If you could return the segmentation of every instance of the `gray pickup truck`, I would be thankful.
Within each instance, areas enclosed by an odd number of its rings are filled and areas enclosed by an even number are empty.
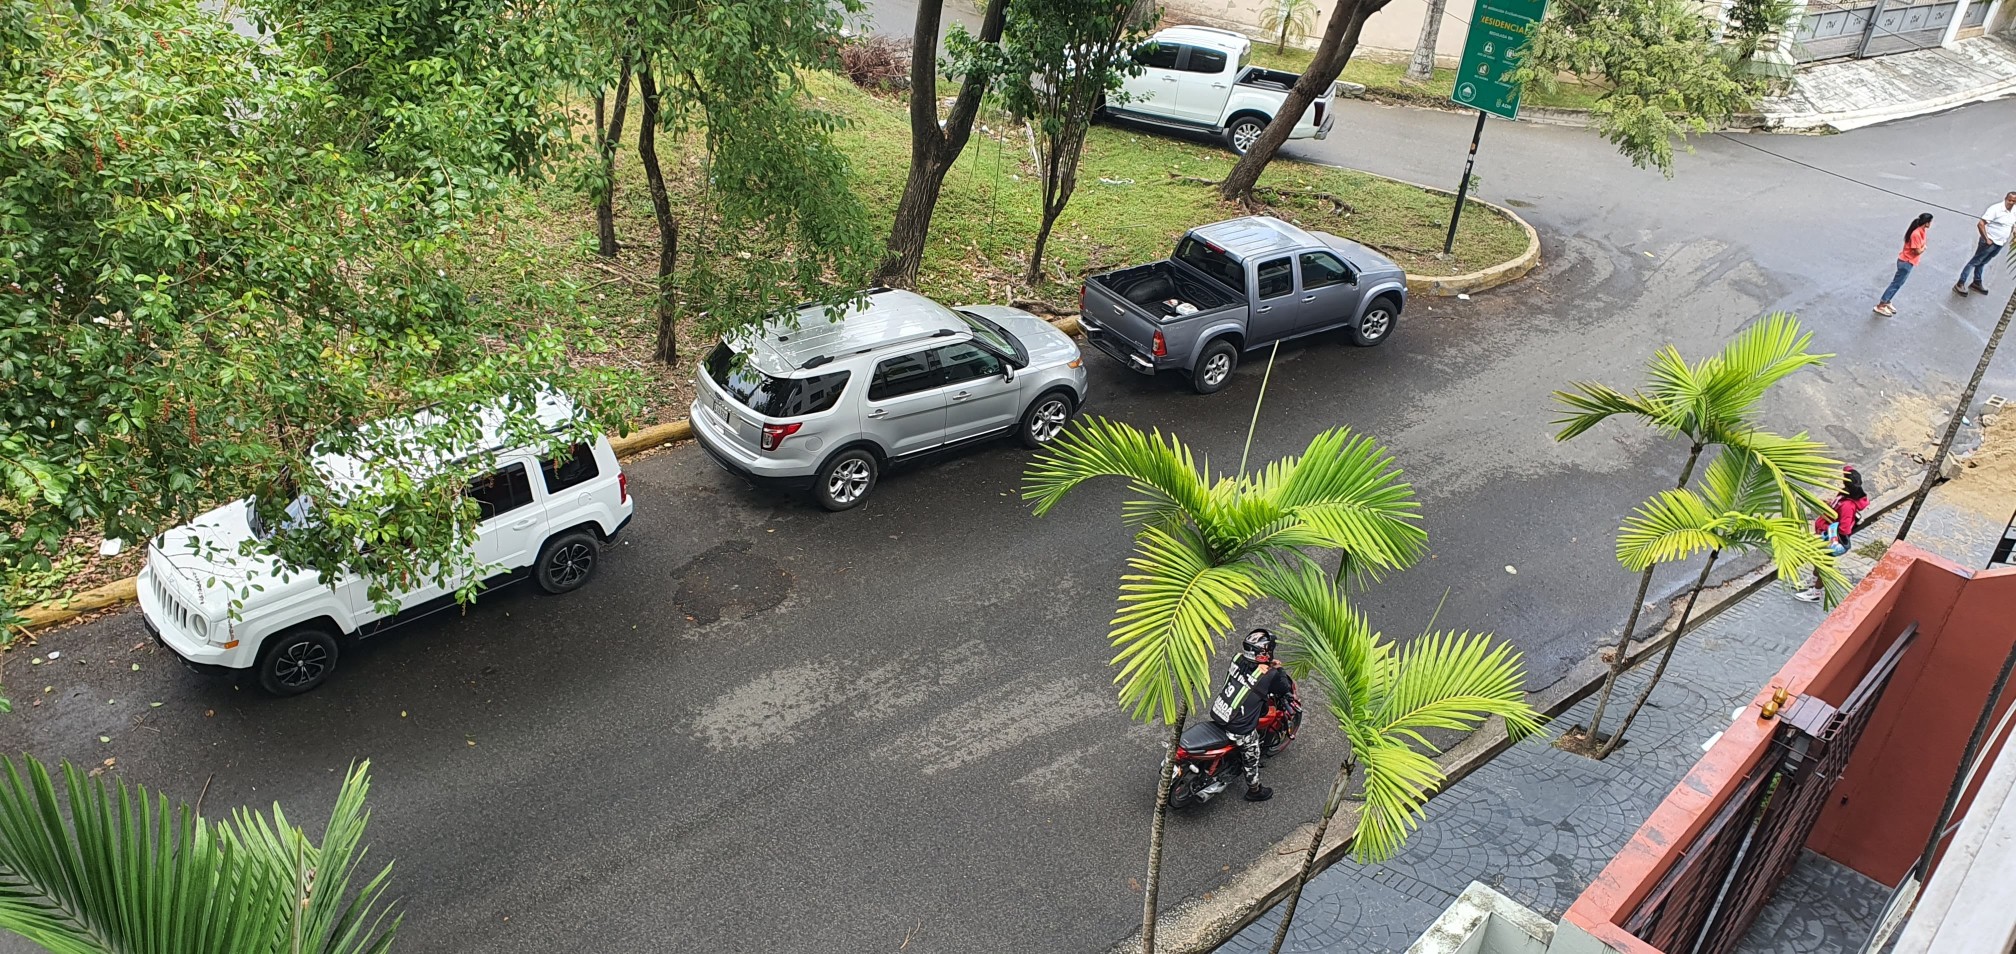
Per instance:
[[[1393,261],[1355,242],[1325,233],[1312,233],[1273,217],[1245,217],[1194,228],[1181,239],[1171,259],[1088,277],[1081,293],[1080,327],[1094,346],[1138,372],[1183,371],[1199,394],[1216,392],[1226,385],[1243,352],[1284,340],[1342,328],[1357,346],[1378,346],[1392,335],[1406,301],[1405,274]]]

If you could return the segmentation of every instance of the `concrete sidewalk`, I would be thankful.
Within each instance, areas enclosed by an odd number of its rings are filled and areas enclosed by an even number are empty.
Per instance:
[[[1484,882],[1549,919],[1557,920],[1699,758],[1705,748],[1825,618],[1825,612],[1770,584],[1688,635],[1622,748],[1601,762],[1562,752],[1551,744],[1565,728],[1587,721],[1595,706],[1592,696],[1558,718],[1540,735],[1516,745],[1430,801],[1422,826],[1398,857],[1364,867],[1346,859],[1311,879],[1284,950],[1299,952],[1398,952],[1406,950],[1472,880]],[[1744,948],[1749,951],[1852,952],[1862,937],[1835,937],[1851,922],[1825,901],[1861,898],[1849,886],[1807,892],[1790,890],[1760,918]],[[1984,563],[2003,530],[2003,522],[1935,495],[1912,529],[1912,541],[1972,566]],[[1278,923],[1278,906],[1218,949],[1223,954],[1267,952]],[[1624,678],[1606,722],[1614,726],[1642,688],[1651,668],[1648,663]],[[1893,537],[1901,508],[1857,535],[1865,548]],[[1853,580],[1874,566],[1867,555],[1852,554],[1842,562]]]
[[[1792,131],[1844,131],[1886,121],[1922,115],[2016,93],[2016,44],[2001,36],[1981,36],[1956,42],[1953,46],[1870,57],[1826,62],[1801,69],[1794,76],[1793,89],[1764,101],[1759,108],[1767,128]]]

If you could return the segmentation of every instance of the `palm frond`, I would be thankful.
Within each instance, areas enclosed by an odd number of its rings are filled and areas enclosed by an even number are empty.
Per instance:
[[[1157,519],[1165,525],[1173,513],[1201,514],[1207,509],[1207,484],[1192,452],[1173,435],[1165,437],[1158,431],[1149,434],[1123,423],[1092,416],[1077,423],[1036,456],[1025,473],[1023,499],[1035,500],[1035,514],[1043,515],[1076,486],[1100,477],[1115,476],[1128,478],[1138,490],[1150,493],[1152,500],[1130,512],[1135,516]]]
[[[1359,568],[1373,573],[1401,568],[1413,563],[1426,548],[1427,534],[1419,525],[1419,503],[1390,454],[1373,439],[1337,427],[1317,435],[1296,461],[1267,467],[1256,478],[1256,494],[1316,531],[1322,545],[1345,551]]]
[[[1627,394],[1603,384],[1591,382],[1571,383],[1571,390],[1554,392],[1554,400],[1566,409],[1566,413],[1552,422],[1562,429],[1554,436],[1557,441],[1571,440],[1613,416],[1624,415],[1640,417],[1653,426],[1666,428],[1668,409],[1652,398],[1642,394]]]
[[[1778,311],[1752,323],[1726,344],[1714,358],[1716,386],[1725,391],[1725,399],[1730,406],[1752,407],[1775,384],[1799,370],[1822,365],[1833,354],[1815,354],[1808,351],[1812,338],[1792,313]]]
[[[1278,564],[1267,566],[1256,580],[1262,592],[1285,605],[1283,660],[1298,679],[1315,676],[1315,685],[1340,724],[1355,720],[1354,713],[1368,712],[1376,704],[1371,677],[1387,650],[1362,614],[1353,609],[1347,595],[1317,567],[1309,564]]]
[[[0,761],[0,930],[13,931],[58,954],[99,954],[110,951],[145,950],[377,954],[388,947],[399,922],[382,900],[391,869],[382,870],[353,896],[349,885],[359,866],[367,765],[358,765],[345,780],[321,849],[276,811],[272,821],[242,812],[229,825],[209,822],[144,789],[92,779],[65,763],[62,798],[46,769],[32,758]]]
[[[1361,864],[1383,861],[1397,854],[1421,819],[1427,799],[1446,775],[1431,757],[1407,745],[1383,743],[1374,732],[1351,736],[1353,757],[1361,766],[1364,782],[1364,798],[1352,844],[1352,854]]]
[[[1784,511],[1811,516],[1830,511],[1832,499],[1842,484],[1842,463],[1824,454],[1825,444],[1809,439],[1803,431],[1788,437],[1760,430],[1722,435],[1720,442],[1727,448],[1751,455],[1769,472],[1781,499],[1797,508]]]
[[[1706,365],[1690,365],[1674,347],[1669,345],[1658,349],[1648,361],[1647,372],[1650,379],[1649,392],[1663,412],[1660,417],[1651,422],[1668,434],[1698,435],[1705,422],[1715,419],[1716,397],[1712,390],[1711,369]]]
[[[1757,514],[1784,512],[1787,507],[1798,508],[1798,497],[1789,501],[1780,494],[1780,487],[1775,473],[1753,454],[1722,447],[1704,470],[1699,480],[1699,493],[1706,507],[1712,511]]]
[[[1626,518],[1617,538],[1616,556],[1622,566],[1635,573],[1655,564],[1683,560],[1700,551],[1723,548],[1722,515],[1712,510],[1691,490],[1673,490],[1660,493],[1642,504],[1632,516]]]
[[[1229,611],[1244,607],[1258,592],[1255,565],[1240,563],[1214,565],[1207,543],[1190,530],[1173,532],[1150,526],[1138,534],[1136,555],[1129,560],[1130,573],[1122,576],[1117,614],[1109,638],[1114,650],[1120,701],[1135,719],[1174,722],[1181,701],[1199,702],[1209,693],[1210,661],[1218,641],[1231,627]]]
[[[1751,548],[1768,550],[1780,582],[1795,586],[1803,585],[1809,573],[1818,577],[1827,605],[1831,607],[1845,597],[1850,585],[1825,541],[1802,519],[1783,516],[1759,517],[1747,528]]]

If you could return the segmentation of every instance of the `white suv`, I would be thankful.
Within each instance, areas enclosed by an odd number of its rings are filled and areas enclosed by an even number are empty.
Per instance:
[[[290,696],[316,687],[333,672],[345,640],[371,636],[453,605],[460,580],[431,584],[399,594],[399,611],[388,615],[372,602],[365,578],[346,575],[325,586],[314,572],[290,567],[271,557],[238,555],[241,543],[262,536],[249,500],[237,500],[156,537],[137,580],[138,598],[150,634],[197,672],[254,676],[265,691]],[[527,449],[491,450],[496,468],[468,489],[482,510],[475,555],[495,583],[531,577],[547,592],[562,593],[579,588],[594,574],[600,548],[628,523],[634,508],[621,467],[607,439],[599,436],[544,459]],[[574,408],[563,396],[542,395],[536,409],[540,424],[556,428],[573,417]],[[331,455],[317,462],[331,474],[361,473],[368,464],[356,458]],[[496,434],[502,414],[483,414],[484,433]],[[230,604],[240,591],[246,592],[234,620]]]

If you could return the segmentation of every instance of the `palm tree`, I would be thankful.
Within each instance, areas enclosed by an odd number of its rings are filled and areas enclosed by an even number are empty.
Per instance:
[[[1599,383],[1582,382],[1554,395],[1568,412],[1554,422],[1562,427],[1555,440],[1570,441],[1615,415],[1633,416],[1664,436],[1686,439],[1690,451],[1674,488],[1685,489],[1705,448],[1719,446],[1754,457],[1784,495],[1816,510],[1828,506],[1819,494],[1832,492],[1839,481],[1838,464],[1818,454],[1820,444],[1801,438],[1786,438],[1758,429],[1755,420],[1762,397],[1773,385],[1802,369],[1818,365],[1833,355],[1808,352],[1811,337],[1792,314],[1777,311],[1748,327],[1713,355],[1691,366],[1672,346],[1661,348],[1648,362],[1649,385],[1628,394]],[[1601,723],[1617,678],[1628,663],[1630,642],[1644,605],[1656,562],[1643,568],[1636,593],[1610,662],[1610,669],[1583,741],[1586,745],[1600,738]]]
[[[1306,40],[1314,28],[1318,13],[1315,0],[1268,0],[1267,6],[1261,10],[1259,24],[1261,31],[1266,34],[1277,34],[1277,52],[1285,52],[1285,44],[1291,32],[1300,40]]]
[[[171,813],[166,796],[86,776],[66,762],[62,799],[42,764],[24,755],[21,765],[0,757],[0,925],[57,954],[128,954],[132,952],[225,952],[253,954],[378,954],[388,949],[400,920],[383,901],[391,866],[386,866],[352,896],[349,884],[361,865],[368,763],[358,764],[347,774],[319,848],[275,806],[271,818],[240,809],[229,822],[210,822],[181,805]]]
[[[1754,456],[1725,451],[1704,470],[1699,493],[1684,489],[1662,492],[1627,519],[1618,539],[1617,559],[1628,569],[1642,571],[1655,565],[1685,560],[1706,549],[1709,555],[1690,590],[1679,621],[1663,643],[1662,654],[1651,678],[1597,757],[1605,757],[1616,749],[1661,678],[1678,644],[1686,633],[1693,609],[1719,556],[1727,551],[1769,553],[1780,581],[1797,586],[1810,574],[1818,577],[1827,606],[1836,604],[1849,587],[1826,544],[1811,529],[1799,499],[1785,496]]]
[[[1350,748],[1330,789],[1270,949],[1280,952],[1325,834],[1356,769],[1364,768],[1364,802],[1352,843],[1353,854],[1361,863],[1383,860],[1398,852],[1421,817],[1423,804],[1446,775],[1427,752],[1438,751],[1421,733],[1433,729],[1471,730],[1491,716],[1500,716],[1514,739],[1538,729],[1539,716],[1525,700],[1524,673],[1519,654],[1487,634],[1426,633],[1402,648],[1384,640],[1349,603],[1341,587],[1306,565],[1264,575],[1262,589],[1287,606],[1285,657],[1292,672],[1314,679]]]
[[[1426,546],[1412,492],[1384,448],[1342,427],[1317,434],[1303,454],[1232,476],[1215,476],[1176,437],[1144,432],[1122,423],[1092,417],[1075,426],[1036,458],[1025,477],[1025,494],[1041,517],[1077,486],[1101,477],[1127,478],[1136,496],[1123,507],[1123,517],[1138,529],[1110,635],[1120,703],[1136,721],[1167,723],[1172,753],[1192,707],[1210,693],[1210,663],[1217,643],[1231,628],[1230,613],[1259,596],[1261,575],[1274,561],[1304,559],[1303,548],[1344,550],[1358,574],[1369,579],[1412,563]],[[1166,758],[1160,773],[1144,891],[1143,951],[1153,952],[1163,832],[1173,774]]]

